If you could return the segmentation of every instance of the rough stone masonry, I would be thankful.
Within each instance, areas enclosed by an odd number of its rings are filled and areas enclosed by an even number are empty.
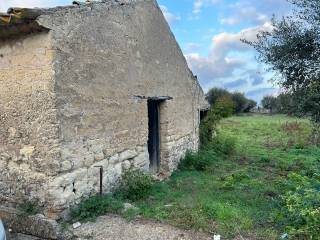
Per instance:
[[[155,0],[107,0],[99,2],[93,2],[49,9],[10,9],[7,14],[0,14],[0,206],[14,207],[19,203],[26,201],[35,201],[44,207],[44,215],[50,219],[57,219],[62,211],[75,204],[82,198],[99,192],[99,170],[96,166],[103,166],[104,172],[103,184],[104,192],[110,192],[117,183],[124,170],[132,167],[150,171],[149,149],[150,137],[150,121],[148,113],[148,100],[159,99],[159,133],[160,165],[156,174],[167,177],[177,166],[187,149],[196,150],[198,146],[199,110],[207,107],[203,92],[197,80],[189,69],[184,57]]]

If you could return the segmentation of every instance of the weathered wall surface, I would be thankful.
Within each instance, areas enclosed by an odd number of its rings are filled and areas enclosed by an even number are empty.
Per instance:
[[[61,123],[61,137],[63,146],[62,159],[63,173],[51,179],[49,196],[55,198],[56,208],[63,207],[93,192],[98,192],[98,169],[94,167],[100,165],[104,167],[104,190],[109,192],[120,176],[123,170],[131,165],[145,169],[149,168],[147,141],[148,141],[148,124],[147,101],[135,97],[140,96],[152,97],[159,96],[169,96],[174,98],[161,104],[161,172],[166,175],[176,168],[181,157],[187,149],[196,149],[198,145],[199,102],[203,100],[203,94],[187,65],[182,53],[173,36],[157,4],[152,0],[141,0],[137,1],[126,1],[122,4],[111,1],[104,4],[92,4],[82,10],[70,8],[59,11],[53,15],[40,17],[39,22],[46,27],[52,29],[53,43],[58,55],[54,63],[56,84],[58,117]]]
[[[53,57],[53,51],[51,48],[50,34],[46,33],[40,33],[38,34],[14,39],[0,43],[0,205],[13,203],[23,200],[25,194],[34,197],[39,197],[43,193],[41,185],[44,183],[48,175],[53,175],[60,169],[59,152],[58,128],[56,114],[52,63]]]
[[[133,167],[149,170],[148,141],[148,115],[147,100],[137,96],[151,97],[166,96],[173,98],[160,104],[161,160],[160,175],[166,176],[176,168],[179,161],[187,149],[198,149],[199,108],[203,103],[203,93],[198,83],[188,68],[187,64],[157,4],[152,0],[127,0],[117,1],[111,0],[104,3],[94,3],[79,7],[60,8],[38,19],[39,24],[51,30],[50,33],[37,34],[5,43],[0,47],[0,106],[1,112],[0,141],[0,171],[2,175],[7,174],[14,180],[19,176],[29,182],[44,182],[37,194],[46,205],[48,217],[55,218],[60,211],[79,201],[83,197],[98,192],[99,172],[98,166],[103,166],[104,170],[104,192],[112,191],[124,170]]]

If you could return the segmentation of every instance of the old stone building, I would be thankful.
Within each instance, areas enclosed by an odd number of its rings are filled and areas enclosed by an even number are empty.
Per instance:
[[[197,150],[199,144],[198,137],[199,117],[201,109],[207,107],[202,90],[196,78],[189,69],[184,57],[155,0],[106,0],[101,2],[75,3],[70,6],[47,9],[9,9],[8,13],[0,15],[0,174],[0,206],[13,207],[18,203],[27,200],[35,200],[45,208],[44,214],[49,218],[57,218],[62,211],[82,198],[99,192],[99,166],[103,166],[103,192],[110,192],[121,176],[123,170],[132,167],[144,169],[160,176],[168,176],[177,166],[179,161],[187,149]]]

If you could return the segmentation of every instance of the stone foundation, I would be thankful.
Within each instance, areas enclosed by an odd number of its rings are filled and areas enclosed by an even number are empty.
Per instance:
[[[135,148],[123,151],[124,152],[117,153],[111,156],[106,156],[103,152],[101,148],[96,147],[97,152],[87,152],[85,156],[91,156],[83,158],[83,163],[78,165],[76,169],[69,169],[69,172],[64,172],[53,178],[48,184],[48,202],[54,202],[53,209],[65,209],[66,205],[73,205],[79,203],[80,200],[93,194],[97,194],[99,191],[99,183],[100,179],[99,172],[99,166],[103,167],[103,193],[110,193],[118,184],[124,170],[131,168],[140,169],[147,172],[149,169],[149,158],[147,146],[141,146]],[[72,166],[72,163],[71,161],[64,165]]]

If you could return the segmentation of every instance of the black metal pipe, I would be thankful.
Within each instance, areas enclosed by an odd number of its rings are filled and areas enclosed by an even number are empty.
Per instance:
[[[100,172],[99,177],[101,178],[99,180],[100,184],[99,189],[100,187],[100,191],[99,192],[101,197],[103,194],[103,166],[94,166],[98,168],[99,168]]]

